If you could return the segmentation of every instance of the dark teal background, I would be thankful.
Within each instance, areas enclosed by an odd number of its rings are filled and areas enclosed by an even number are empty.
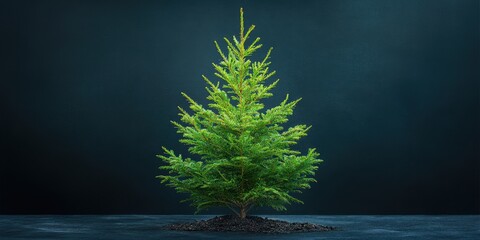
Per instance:
[[[274,107],[288,92],[293,98],[304,97],[288,125],[304,123],[313,125],[309,135],[296,146],[301,150],[316,146],[325,161],[318,170],[317,183],[299,196],[306,204],[290,206],[287,214],[479,214],[480,169],[479,26],[479,2],[463,0],[289,1],[173,1],[3,1],[0,5],[1,34],[0,117],[0,214],[33,213],[118,213],[191,214],[194,210],[178,202],[185,197],[162,185],[154,177],[162,172],[156,169],[161,163],[155,156],[163,145],[185,154],[187,149],[178,143],[179,137],[168,121],[178,119],[176,105],[186,106],[181,90],[203,103],[206,95],[201,73],[213,78],[211,63],[220,61],[212,41],[238,33],[238,10],[243,5],[247,25],[254,24],[258,27],[252,36],[261,36],[265,46],[273,46],[272,65],[281,81],[266,105]],[[269,210],[258,210],[253,213],[265,213]]]

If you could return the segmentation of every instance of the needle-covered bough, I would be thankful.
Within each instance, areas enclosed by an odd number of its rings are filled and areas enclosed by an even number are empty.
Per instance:
[[[254,52],[262,47],[259,37],[248,43],[255,27],[253,24],[245,33],[244,28],[243,12],[240,8],[240,33],[238,38],[234,36],[231,40],[224,38],[227,51],[223,51],[216,41],[215,46],[222,60],[217,64],[213,64],[215,75],[220,81],[215,83],[206,77],[202,76],[207,85],[209,107],[201,105],[184,93],[181,94],[188,100],[190,112],[179,107],[180,122],[171,121],[182,136],[180,142],[189,146],[189,152],[197,156],[197,159],[186,158],[163,146],[164,154],[156,155],[166,163],[159,168],[168,171],[168,174],[157,176],[164,183],[182,193],[188,193],[190,197],[184,201],[190,201],[199,211],[213,206],[224,206],[229,208],[241,218],[245,218],[249,210],[254,206],[268,206],[278,210],[286,210],[285,205],[294,202],[303,203],[290,194],[310,187],[310,183],[316,181],[313,177],[318,164],[322,161],[315,149],[310,149],[304,154],[291,148],[301,138],[307,135],[310,125],[297,125],[284,130],[282,126],[293,113],[294,108],[300,99],[289,101],[288,95],[278,106],[265,110],[262,100],[272,96],[271,90],[276,86],[279,80],[269,81],[276,72],[269,70],[271,47],[262,61],[253,61],[249,59]]]

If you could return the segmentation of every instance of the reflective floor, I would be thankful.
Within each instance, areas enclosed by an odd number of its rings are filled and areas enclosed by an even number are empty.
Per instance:
[[[185,215],[58,215],[51,216],[47,215],[29,216],[0,215],[0,239],[4,240],[9,239],[114,239],[118,240],[127,239],[227,239],[293,239],[368,239],[372,240],[381,239],[455,239],[476,240],[480,239],[480,215],[454,216],[429,216],[417,215],[395,216],[378,216],[356,215],[351,216],[339,215],[326,216],[306,215],[272,215],[268,218],[299,222],[309,222],[338,227],[340,229],[329,232],[301,233],[268,235],[264,234],[232,233],[180,232],[162,230],[161,226],[169,223],[207,219],[213,217],[206,215],[195,216]]]

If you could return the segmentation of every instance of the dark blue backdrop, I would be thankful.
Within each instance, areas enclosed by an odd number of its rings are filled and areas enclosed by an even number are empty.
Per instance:
[[[160,162],[155,156],[163,144],[185,154],[186,149],[177,142],[178,136],[168,121],[178,119],[176,105],[187,106],[179,93],[183,91],[202,102],[206,95],[201,73],[213,78],[211,63],[219,61],[212,41],[238,33],[238,9],[244,6],[247,25],[254,24],[258,27],[253,36],[261,36],[265,46],[273,46],[272,65],[281,81],[267,105],[274,106],[287,92],[293,97],[303,97],[290,124],[304,123],[313,125],[309,135],[297,147],[301,150],[316,146],[325,161],[318,171],[316,184],[301,196],[306,204],[290,206],[288,214],[479,213],[480,106],[479,95],[479,2],[463,0],[268,1],[3,1],[0,5],[1,34],[0,137],[0,213],[134,213],[189,214],[194,211],[178,201],[183,197],[155,180]]]

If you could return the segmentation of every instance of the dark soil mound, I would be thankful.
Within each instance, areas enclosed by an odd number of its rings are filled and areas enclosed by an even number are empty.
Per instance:
[[[239,217],[231,215],[227,215],[223,216],[218,216],[208,220],[204,220],[187,223],[178,223],[165,226],[164,228],[169,230],[188,231],[201,231],[224,232],[244,232],[267,233],[281,233],[304,232],[314,232],[334,230],[336,228],[332,227],[309,223],[293,223],[254,216],[248,216],[244,219],[240,219]]]

